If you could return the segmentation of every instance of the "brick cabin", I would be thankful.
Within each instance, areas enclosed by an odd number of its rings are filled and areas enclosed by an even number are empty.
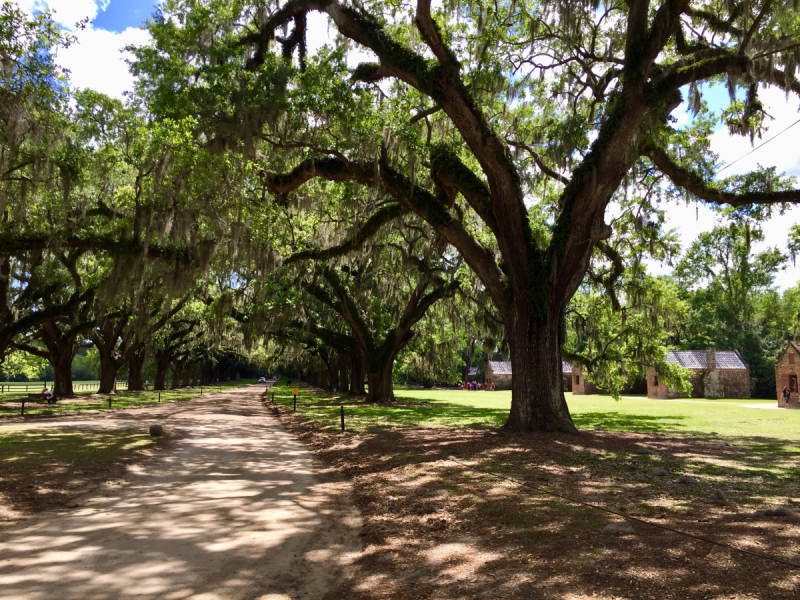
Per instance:
[[[512,385],[512,367],[510,361],[489,361],[486,369],[485,380],[485,384],[490,387],[493,382],[497,389],[511,389]]]
[[[587,395],[600,393],[600,391],[596,385],[586,379],[582,368],[578,366],[570,366],[571,386],[572,395]]]
[[[572,391],[573,394],[593,394],[598,393],[596,386],[592,383],[585,380],[581,368],[562,361],[562,388],[564,392]],[[490,361],[487,366],[485,381],[488,387],[494,381],[497,389],[511,389],[513,372],[511,361]]]
[[[775,364],[776,386],[776,392],[779,406],[784,408],[783,393],[784,387],[788,388],[790,392],[789,408],[800,408],[800,392],[798,386],[798,375],[800,375],[800,346],[791,341],[790,344],[778,359]]]
[[[722,398],[750,398],[750,379],[748,366],[737,351],[717,351],[713,348],[703,350],[677,350],[669,351],[666,361],[672,363],[676,362],[692,371],[690,381],[692,388],[691,397]],[[651,367],[647,375],[647,397],[664,399],[685,397],[659,380],[658,373]]]
[[[478,367],[470,367],[468,371],[467,377],[467,381],[471,382],[477,380],[479,374],[479,370]]]

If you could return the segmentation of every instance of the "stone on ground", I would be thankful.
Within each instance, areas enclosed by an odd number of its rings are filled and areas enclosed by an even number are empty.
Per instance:
[[[608,534],[621,535],[625,535],[634,534],[635,530],[630,523],[626,522],[617,522],[606,525],[602,530],[602,532]]]
[[[787,507],[780,507],[775,509],[759,510],[754,512],[753,516],[781,517],[782,516],[791,516],[795,514],[795,511]]]
[[[163,428],[162,426],[158,424],[154,424],[149,427],[149,433],[150,435],[155,437],[159,437],[163,435]]]
[[[657,451],[651,448],[644,447],[642,448],[637,449],[636,453],[640,455],[658,455]]]
[[[685,485],[691,485],[696,483],[696,479],[690,476],[685,475],[678,477],[678,483]]]

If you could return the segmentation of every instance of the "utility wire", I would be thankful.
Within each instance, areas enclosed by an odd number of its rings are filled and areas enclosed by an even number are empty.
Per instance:
[[[485,474],[500,480],[508,481],[518,486],[532,489],[573,503],[591,508],[637,522],[697,540],[744,554],[771,561],[782,565],[800,569],[800,564],[790,562],[783,559],[741,548],[673,528],[619,512],[597,505],[578,500],[515,478],[496,474],[480,468],[469,465],[453,456],[448,456],[449,460],[461,465],[466,469]]]
[[[772,141],[787,131],[794,126],[800,123],[800,119],[799,119],[791,124],[771,138],[763,142],[759,145],[752,149],[751,151],[732,162],[725,165],[717,171],[715,172],[715,176],[741,160],[748,156],[768,143]]]

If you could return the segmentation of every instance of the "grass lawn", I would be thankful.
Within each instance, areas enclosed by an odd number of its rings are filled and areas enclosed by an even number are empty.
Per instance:
[[[70,505],[76,497],[101,485],[119,485],[125,477],[125,464],[164,443],[164,438],[152,438],[146,429],[114,429],[42,428],[34,429],[11,426],[0,428],[0,525],[4,521],[13,521],[33,512]]]
[[[146,430],[92,430],[73,428],[43,428],[34,430],[28,429],[23,430],[10,427],[0,429],[0,463],[3,473],[12,468],[21,469],[33,467],[41,468],[68,461],[73,463],[102,461],[114,458],[124,452],[149,446],[155,443],[156,438],[151,437]]]
[[[608,396],[595,395],[577,396],[567,393],[566,398],[575,423],[581,429],[601,428],[605,430],[650,433],[692,434],[720,438],[746,438],[796,447],[800,444],[800,411],[752,407],[756,406],[773,407],[777,402],[770,400],[722,400],[690,399],[673,401],[657,400],[640,397],[625,397],[618,401]],[[303,416],[324,427],[335,429],[340,427],[339,404],[345,403],[346,428],[358,433],[378,428],[405,427],[500,427],[506,420],[511,400],[511,391],[486,392],[482,391],[396,389],[397,404],[388,406],[365,405],[344,396],[326,395],[317,390],[301,387],[297,398],[298,410]],[[289,408],[292,404],[291,388],[280,381],[273,389],[276,403]]]
[[[61,400],[55,405],[32,403],[26,403],[25,410],[25,415],[55,415],[67,413],[105,410],[109,410],[109,398],[113,409],[150,405],[159,403],[159,392],[150,391],[138,392],[118,391],[117,395],[105,395],[93,393],[80,394],[78,398]],[[181,388],[160,392],[160,403],[173,402],[191,399],[199,396],[249,384],[256,380],[240,380],[224,382],[208,386]],[[20,414],[20,401],[4,397],[0,403],[0,416],[16,416]]]

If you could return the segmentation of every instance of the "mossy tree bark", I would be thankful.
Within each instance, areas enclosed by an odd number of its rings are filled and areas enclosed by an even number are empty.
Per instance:
[[[351,351],[350,358],[350,395],[355,396],[362,396],[366,395],[366,391],[364,382],[363,359],[359,348],[355,348]]]
[[[146,349],[143,348],[132,354],[129,363],[128,391],[142,391],[144,388],[143,371],[144,363],[146,359]]]
[[[668,116],[682,102],[680,88],[724,75],[766,83],[800,95],[800,84],[772,65],[773,47],[785,47],[785,36],[758,26],[764,18],[770,19],[769,3],[762,6],[734,4],[726,18],[692,8],[687,0],[663,0],[656,9],[647,0],[631,0],[620,6],[619,24],[624,44],[608,43],[614,58],[593,57],[596,29],[589,28],[591,41],[582,75],[567,77],[576,95],[593,94],[589,119],[596,123],[592,144],[579,149],[583,159],[569,177],[554,170],[528,145],[498,135],[469,91],[472,84],[451,48],[431,15],[430,0],[418,0],[414,24],[434,59],[430,60],[395,39],[379,25],[379,20],[336,0],[290,0],[254,31],[235,41],[252,51],[246,68],[253,71],[260,69],[277,29],[293,21],[297,29],[305,26],[308,11],[326,12],[340,34],[375,53],[379,62],[359,65],[352,78],[370,84],[389,77],[400,81],[430,99],[460,135],[460,155],[445,147],[432,148],[429,164],[432,191],[414,183],[421,179],[385,153],[379,161],[356,162],[333,151],[304,161],[290,172],[267,177],[267,188],[282,198],[312,178],[355,182],[378,188],[424,219],[457,250],[482,281],[502,317],[510,344],[514,375],[512,406],[506,427],[515,430],[575,430],[561,390],[558,327],[564,310],[586,274],[593,250],[612,235],[604,220],[606,209],[634,164],[645,157],[676,184],[710,203],[735,205],[800,202],[800,190],[726,193],[686,168],[662,145],[670,139]],[[564,186],[549,241],[537,242],[530,224],[518,167],[508,145],[528,151],[541,172]],[[497,248],[488,248],[472,234],[463,213],[453,207],[459,193],[492,234]],[[542,35],[551,52],[564,54],[562,64],[574,68],[573,38],[566,43],[558,33]],[[373,345],[359,343],[373,377],[385,366],[382,359],[373,364]],[[711,36],[730,36],[731,47],[719,47]],[[700,21],[702,27],[686,31],[683,18]],[[284,54],[292,54],[291,42],[284,42]],[[779,17],[773,24],[776,31],[784,28]],[[479,176],[466,163],[478,164]]]
[[[171,387],[174,389],[181,387],[181,377],[183,373],[184,363],[177,360],[173,362],[172,383]]]
[[[355,345],[366,369],[366,376],[368,385],[366,402],[384,403],[394,401],[392,377],[393,365],[398,354],[406,345],[413,336],[413,327],[433,304],[440,299],[453,294],[458,288],[458,282],[446,282],[438,277],[430,277],[426,274],[421,274],[419,282],[410,294],[397,324],[381,338],[380,333],[372,331],[356,305],[348,289],[336,271],[326,266],[321,273],[334,295],[332,297],[327,290],[318,284],[306,283],[304,289],[325,305],[337,312],[347,323],[351,330]]]
[[[74,395],[72,372],[72,363],[78,349],[81,345],[81,337],[78,331],[85,331],[89,324],[81,324],[64,332],[54,320],[48,319],[43,325],[41,333],[41,339],[47,349],[46,357],[53,368],[55,378],[53,391],[57,397]],[[33,352],[41,356],[43,354]]]

